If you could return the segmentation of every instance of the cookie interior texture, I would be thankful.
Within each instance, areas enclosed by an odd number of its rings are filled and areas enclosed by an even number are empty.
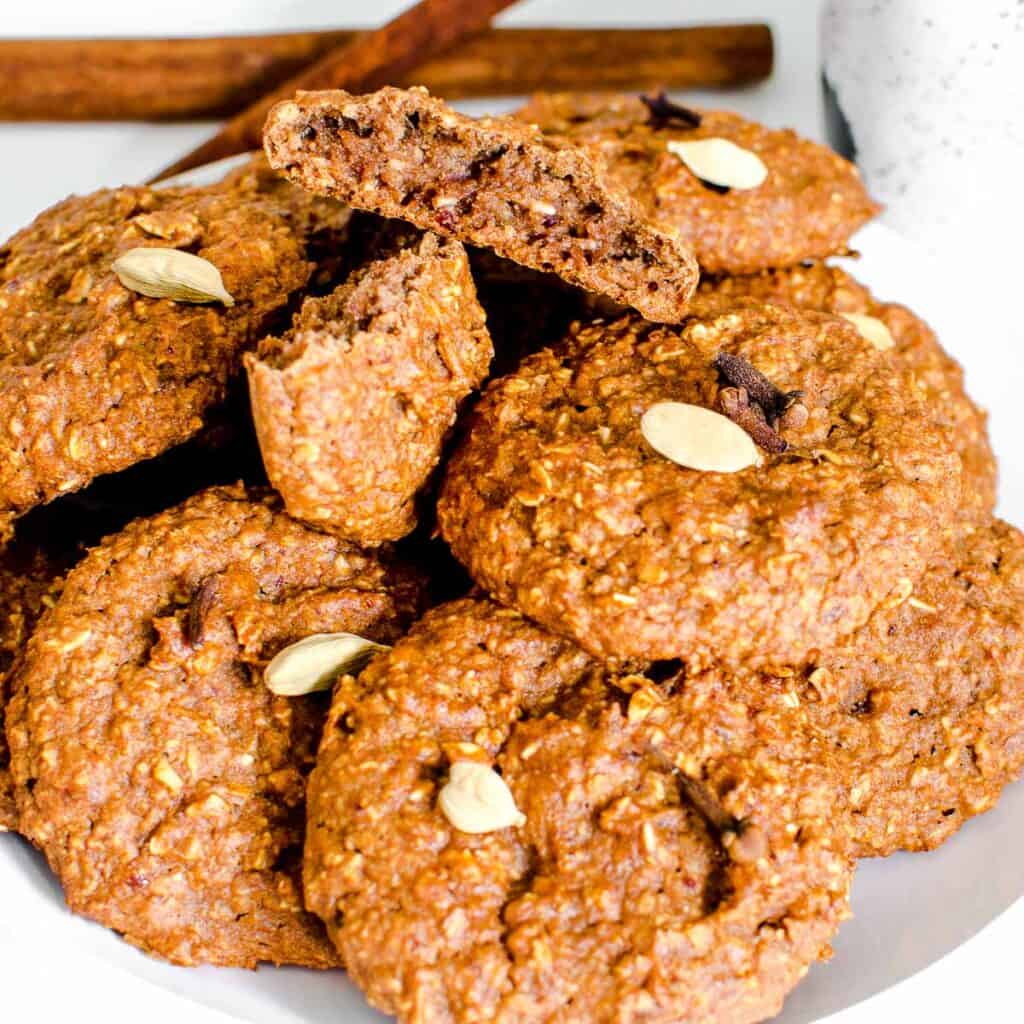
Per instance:
[[[852,233],[881,209],[869,197],[854,166],[827,148],[802,138],[792,131],[771,129],[728,111],[696,110],[693,118],[659,117],[637,96],[590,94],[545,94],[536,97],[515,115],[523,122],[538,126],[549,139],[582,146],[605,161],[610,178],[636,201],[654,222],[677,230],[695,252],[702,270],[711,273],[746,274],[843,252]],[[767,179],[755,189],[717,189],[700,180],[669,147],[672,143],[722,138],[759,157],[767,169]]]
[[[422,583],[415,574],[286,518],[275,501],[247,495],[240,487],[210,490],[163,514],[135,522],[90,552],[67,576],[62,595],[37,626],[13,681],[8,727],[20,830],[40,848],[62,883],[71,908],[114,929],[144,950],[177,963],[253,966],[262,961],[329,967],[338,963],[316,920],[303,909],[299,873],[304,826],[304,780],[313,763],[325,706],[322,697],[286,699],[273,696],[261,680],[265,662],[283,646],[314,632],[351,631],[382,643],[393,641],[418,611]]]
[[[529,126],[507,119],[475,120],[460,114],[422,90],[386,89],[361,97],[338,91],[303,94],[272,109],[263,138],[271,165],[311,192],[333,196],[356,207],[399,219],[491,249],[502,256],[538,270],[554,272],[574,284],[634,307],[652,320],[679,321],[698,280],[693,253],[674,230],[656,228],[627,195],[606,180],[603,164],[579,148],[554,145]]]
[[[350,973],[376,1006],[406,1021],[548,1020],[561,1015],[596,1021],[638,1016],[654,1021],[714,1019],[732,1024],[757,1021],[774,1013],[846,915],[849,860],[828,838],[829,790],[788,788],[768,761],[738,760],[673,705],[671,687],[637,675],[608,673],[576,647],[489,601],[468,599],[433,609],[387,654],[338,686],[310,788],[305,877],[308,905],[324,919]],[[457,831],[438,808],[437,796],[453,762],[469,759],[496,766],[525,816],[524,825],[475,836]]]
[[[263,340],[257,354],[246,358],[254,418],[267,473],[291,514],[355,542],[374,545],[406,536],[416,525],[415,499],[440,459],[442,445],[453,424],[459,405],[485,377],[493,351],[463,246],[457,241],[398,227],[381,240],[371,258],[326,298],[307,298],[287,335]]]

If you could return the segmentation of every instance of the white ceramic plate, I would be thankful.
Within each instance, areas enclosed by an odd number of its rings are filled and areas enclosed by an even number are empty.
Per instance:
[[[786,1024],[810,1024],[892,986],[961,945],[1024,893],[1024,869],[1018,852],[1024,845],[1024,785],[1011,786],[996,810],[968,825],[959,836],[935,853],[915,856],[903,855],[861,865],[854,887],[855,919],[846,925],[834,944],[835,957],[828,966],[817,966],[791,998],[780,1020]],[[63,957],[95,957],[154,984],[205,1005],[260,1024],[366,1024],[384,1019],[366,1008],[358,992],[341,973],[321,974],[294,969],[264,968],[256,972],[174,968],[145,957],[106,930],[66,914],[59,889],[40,857],[14,835],[0,835],[0,878],[5,924],[17,932],[19,945],[55,961]],[[906,302],[933,322],[946,346],[967,367],[970,390],[991,410],[993,438],[1003,466],[1001,513],[1013,522],[1024,523],[1024,474],[1012,462],[1018,393],[1024,388],[1024,363],[1016,358],[999,367],[994,356],[1011,350],[1014,340],[997,314],[986,324],[975,303],[960,309],[964,288],[953,272],[931,265],[918,251],[886,228],[873,224],[856,240],[864,258],[851,269],[881,296]]]

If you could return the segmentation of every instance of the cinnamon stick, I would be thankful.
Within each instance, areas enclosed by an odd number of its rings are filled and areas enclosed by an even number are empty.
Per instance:
[[[213,161],[258,147],[266,114],[275,103],[291,96],[298,90],[338,88],[356,92],[373,90],[394,81],[427,58],[431,58],[487,27],[492,17],[516,0],[422,0],[381,28],[360,34],[348,44],[332,51],[315,63],[268,93],[228,121],[214,137],[161,172],[154,181]]]
[[[271,35],[204,38],[80,40],[0,40],[0,121],[177,120],[219,119],[233,115],[338,47],[350,44],[359,34],[351,29]],[[751,24],[673,28],[615,29],[491,29],[395,78],[394,85],[420,84],[448,99],[527,94],[535,91],[717,87],[745,84],[766,78],[772,70],[772,35],[767,25]]]
[[[540,91],[637,90],[659,87],[671,89],[734,86],[762,80],[772,74],[773,44],[770,27],[760,24],[655,29],[545,29],[499,30],[416,69],[409,84],[422,84],[448,100],[478,96],[519,95]]]

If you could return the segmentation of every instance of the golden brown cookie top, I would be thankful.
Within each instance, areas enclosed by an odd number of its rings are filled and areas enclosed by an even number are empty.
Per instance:
[[[709,671],[687,677],[683,697],[692,721],[705,721],[710,732],[740,756],[767,756],[789,761],[789,782],[808,774],[835,786],[835,824],[849,835],[856,856],[884,856],[899,850],[931,850],[953,835],[969,818],[993,807],[1002,789],[1024,769],[1024,536],[1010,525],[997,521],[972,527],[934,561],[915,585],[902,587],[856,634],[813,656],[808,664],[765,673]]]
[[[961,492],[961,461],[916,394],[911,378],[842,319],[783,307],[752,304],[676,328],[658,327],[633,317],[578,328],[562,345],[527,358],[517,372],[492,383],[470,418],[465,439],[449,464],[438,507],[441,533],[477,582],[501,600],[602,657],[681,658],[692,664],[790,663],[858,628],[903,579],[916,579],[957,515]],[[641,426],[646,412],[665,403],[734,410],[741,389],[720,370],[729,357],[765,380],[777,397],[795,401],[770,432],[786,451],[759,451],[759,463],[732,473],[686,468],[655,450]]]
[[[197,433],[209,406],[223,398],[228,377],[239,369],[242,350],[254,343],[293,292],[305,285],[313,268],[310,248],[317,218],[292,186],[262,183],[250,174],[210,188],[157,190],[126,187],[70,198],[43,213],[0,248],[0,514],[7,521],[37,504],[81,487],[98,475],[125,468]],[[215,266],[234,305],[216,301],[195,304],[146,296],[122,283],[111,264],[133,248],[155,248],[180,250]],[[338,210],[319,226],[334,236],[345,216]]]
[[[691,306],[695,315],[706,315],[730,307],[747,298],[773,303],[782,303],[824,312],[872,317],[880,321],[892,340],[893,357],[913,375],[915,387],[932,411],[936,421],[950,429],[964,463],[964,510],[984,521],[990,517],[996,502],[997,467],[987,434],[986,415],[966,393],[962,368],[942,347],[931,326],[904,305],[876,300],[869,290],[844,269],[820,263],[737,277],[704,278]]]
[[[419,610],[420,580],[385,560],[290,520],[273,500],[255,500],[238,487],[208,490],[168,512],[132,524],[91,551],[68,576],[60,599],[38,624],[14,681],[8,729],[21,829],[46,855],[73,909],[120,932],[132,943],[176,963],[254,966],[261,961],[329,967],[337,961],[317,922],[303,911],[298,871],[304,828],[305,778],[313,763],[325,704],[322,697],[277,697],[263,684],[263,667],[282,647],[316,632],[352,632],[385,644],[395,639]]]
[[[808,675],[823,699],[811,705],[810,718],[816,730],[836,739],[848,756],[871,765],[848,791],[855,838],[862,851],[881,856],[898,849],[931,849],[947,839],[970,817],[993,807],[1004,785],[1016,778],[1024,766],[1024,534],[999,520],[970,528],[950,550],[935,560],[913,589],[893,594],[892,607],[880,609],[861,633],[820,656]]]
[[[837,154],[790,131],[770,129],[731,112],[682,108],[685,114],[661,114],[637,96],[563,93],[538,95],[515,115],[521,120],[537,125],[550,137],[578,144],[603,155],[609,175],[659,223],[677,228],[694,249],[702,269],[709,272],[741,274],[827,256],[843,250],[851,234],[880,210],[867,194],[855,167]],[[722,190],[704,183],[669,146],[709,139],[723,139],[758,157],[768,174],[758,187]]]
[[[742,762],[716,744],[679,745],[670,733],[675,711],[671,700],[650,704],[654,680],[608,674],[572,645],[487,600],[466,599],[430,611],[393,650],[338,686],[312,782],[305,875],[309,905],[325,920],[350,974],[374,1005],[404,1021],[549,1020],[568,1014],[586,1020],[698,1021],[711,1005],[721,1022],[751,1022],[773,1015],[846,914],[847,860],[832,847],[823,823],[830,802],[824,788],[798,801],[765,763]],[[475,791],[458,780],[483,779]]]

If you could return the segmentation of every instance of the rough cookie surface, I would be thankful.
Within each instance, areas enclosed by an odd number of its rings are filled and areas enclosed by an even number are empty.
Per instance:
[[[1004,786],[1019,775],[1024,762],[1024,535],[999,521],[971,528],[948,552],[936,559],[915,587],[893,596],[892,607],[879,609],[863,629],[800,670],[777,676],[742,674],[727,677],[715,672],[687,679],[686,686],[710,708],[735,707],[734,727],[719,728],[723,741],[739,752],[754,746],[800,762],[838,781],[835,820],[843,823],[857,856],[885,856],[898,850],[927,851],[947,840],[971,817],[992,808]]]
[[[253,966],[262,961],[329,967],[338,961],[315,919],[303,910],[300,877],[306,776],[313,763],[325,706],[322,697],[277,698],[263,685],[262,668],[281,647],[316,632],[349,631],[392,643],[418,611],[420,581],[399,568],[288,518],[270,500],[256,501],[238,487],[208,490],[169,512],[134,523],[96,548],[68,575],[61,597],[38,623],[13,682],[7,725],[21,830],[44,852],[73,910],[103,923],[146,951],[177,963]]]
[[[204,412],[224,397],[229,377],[240,369],[242,352],[266,331],[270,317],[307,281],[314,266],[306,257],[314,223],[321,223],[307,200],[285,183],[251,170],[213,188],[158,190],[126,187],[68,199],[47,211],[0,248],[0,532],[9,530],[11,520],[35,505],[80,488],[96,476],[128,467],[192,436],[202,427]],[[140,245],[183,249],[207,259],[219,269],[236,305],[193,305],[146,297],[124,287],[110,268],[119,255]]]
[[[40,549],[13,545],[0,554],[0,832],[15,828],[17,820],[9,762],[9,753],[4,726],[5,711],[8,698],[8,682],[13,666],[45,604],[53,601],[58,585],[58,568]]]
[[[971,399],[965,390],[963,371],[957,362],[944,350],[930,326],[903,305],[878,301],[869,290],[843,269],[819,263],[752,275],[703,280],[691,306],[698,316],[734,305],[744,297],[774,303],[780,302],[825,312],[869,315],[882,321],[893,335],[893,354],[913,375],[916,390],[932,410],[936,421],[950,428],[964,463],[964,507],[975,511],[982,522],[991,515],[996,501],[997,467],[987,433],[987,416]]]
[[[484,380],[493,351],[463,245],[459,242],[408,231],[326,298],[307,298],[287,335],[261,342],[258,355],[246,356],[253,415],[267,474],[292,515],[355,542],[374,545],[406,535],[416,524],[415,498],[441,457],[441,448],[461,401]]]
[[[690,664],[789,664],[853,631],[904,580],[916,580],[959,513],[962,462],[915,393],[911,379],[842,319],[786,307],[753,304],[677,328],[659,327],[632,317],[578,328],[562,345],[528,358],[516,372],[491,384],[467,424],[467,436],[448,464],[439,504],[439,530],[476,581],[497,598],[603,657],[684,658]],[[652,450],[640,430],[641,417],[653,404],[669,400],[715,408],[722,386],[713,362],[722,351],[744,359],[783,392],[801,391],[806,421],[781,430],[791,449],[738,473],[697,472],[677,465]]]
[[[636,96],[562,93],[538,95],[515,115],[522,121],[538,126],[549,138],[582,146],[604,158],[609,176],[658,223],[677,228],[696,253],[701,268],[709,272],[741,274],[827,256],[843,250],[851,234],[880,210],[867,194],[855,167],[827,148],[806,140],[789,130],[773,130],[729,112],[699,110],[700,127],[692,127],[676,119],[652,121],[651,110]],[[755,189],[722,191],[708,187],[666,145],[670,143],[718,137],[756,154],[768,169],[767,180]]]
[[[411,1022],[648,1020],[745,1024],[772,1016],[847,914],[848,860],[831,846],[825,826],[830,802],[825,788],[794,797],[767,760],[744,762],[723,749],[712,730],[691,729],[672,701],[671,690],[641,676],[612,677],[575,647],[488,601],[468,599],[437,608],[357,679],[345,677],[336,691],[310,790],[305,876],[308,905],[324,919],[350,973],[376,1007]],[[525,825],[480,835],[457,832],[437,806],[451,762],[468,758],[497,767],[526,818]]]
[[[264,140],[270,164],[313,193],[331,195],[355,207],[412,222],[419,227],[491,249],[502,256],[539,270],[555,272],[570,282],[636,308],[650,320],[675,322],[681,319],[698,280],[694,255],[675,230],[654,227],[631,198],[608,181],[601,163],[579,148],[552,143],[529,126],[507,119],[476,120],[457,113],[424,90],[386,88],[362,97],[338,91],[306,93],[277,105],[268,117]]]

